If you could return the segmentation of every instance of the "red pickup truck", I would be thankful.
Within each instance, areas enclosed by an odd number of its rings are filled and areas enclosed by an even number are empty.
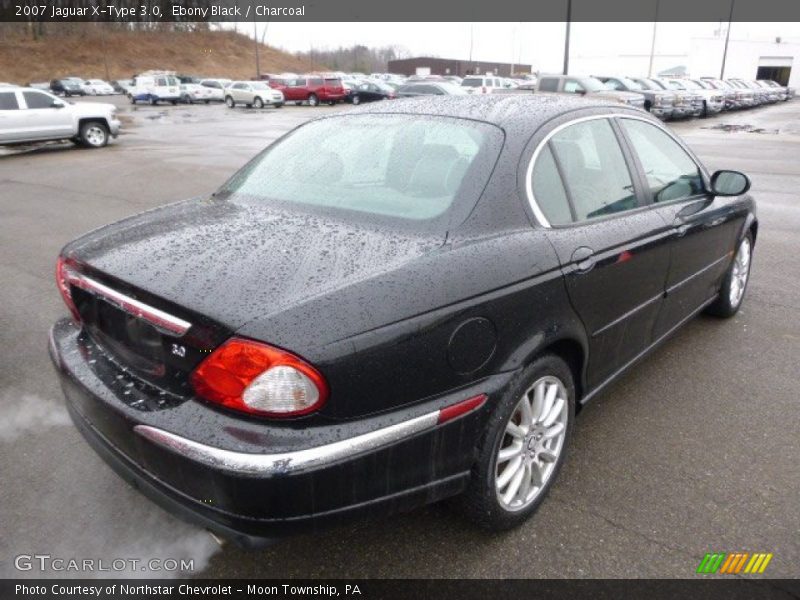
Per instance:
[[[332,105],[345,100],[346,94],[340,78],[318,75],[308,75],[289,79],[269,78],[269,85],[283,93],[285,101],[300,104],[307,101],[312,106],[316,106],[321,102],[326,102]]]

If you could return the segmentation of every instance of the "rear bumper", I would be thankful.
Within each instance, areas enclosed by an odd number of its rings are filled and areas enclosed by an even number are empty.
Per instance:
[[[437,423],[438,409],[480,393],[474,387],[382,417],[313,427],[246,421],[190,400],[158,410],[136,408],[135,394],[143,392],[141,386],[128,387],[123,370],[114,375],[91,342],[70,320],[58,322],[51,332],[50,353],[58,371],[70,416],[87,441],[118,473],[153,500],[179,516],[244,545],[254,545],[289,534],[326,527],[354,517],[379,516],[429,503],[461,492],[467,483],[476,445],[488,414],[491,397],[506,383],[511,373],[482,381],[479,391],[489,393],[490,401],[473,412],[441,425]],[[190,423],[203,423],[196,436],[188,433]]]

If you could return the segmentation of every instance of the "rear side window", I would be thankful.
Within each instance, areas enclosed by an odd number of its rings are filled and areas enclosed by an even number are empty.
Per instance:
[[[534,198],[538,206],[552,225],[562,225],[572,222],[572,215],[562,180],[554,160],[549,144],[547,144],[540,153],[533,170],[531,185]]]
[[[464,87],[481,87],[483,84],[483,80],[479,78],[467,78],[463,80],[461,85]]]
[[[341,80],[335,78],[331,78],[329,79],[325,79],[325,85],[328,87],[340,87],[343,85],[342,84]]]
[[[0,95],[0,110],[15,110],[19,108],[15,92],[2,92]]]
[[[29,109],[37,109],[50,108],[53,103],[53,99],[49,96],[41,93],[29,91],[24,91],[23,95],[26,104]]]
[[[308,81],[308,85],[311,85],[320,86],[324,84],[324,80],[321,78],[310,78]]]
[[[619,119],[622,124],[641,163],[646,176],[648,185],[654,202],[666,202],[699,195],[705,193],[705,186],[697,164],[676,141],[657,127],[646,122],[629,119]]]
[[[629,171],[615,134],[607,119],[597,119],[572,125],[560,131],[551,138],[550,145],[554,157],[560,168],[577,221],[596,218],[635,208],[638,204]]]
[[[558,89],[558,79],[552,78],[542,78],[539,83],[539,87],[540,91],[547,92],[556,92]]]

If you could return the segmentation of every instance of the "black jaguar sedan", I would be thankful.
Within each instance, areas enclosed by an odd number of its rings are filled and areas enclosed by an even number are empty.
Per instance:
[[[577,98],[505,95],[404,100],[321,118],[298,127],[259,154],[211,197],[169,205],[94,231],[66,246],[57,262],[57,284],[72,315],[54,325],[49,345],[74,422],[99,455],[154,500],[222,535],[246,544],[360,515],[380,515],[459,495],[458,505],[481,526],[499,530],[520,524],[538,508],[564,461],[577,409],[703,309],[724,318],[736,314],[744,297],[758,225],[746,175],[731,171],[708,173],[694,154],[656,119],[639,110]]]

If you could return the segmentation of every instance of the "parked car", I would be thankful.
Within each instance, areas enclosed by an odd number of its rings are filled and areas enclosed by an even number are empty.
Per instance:
[[[129,79],[121,79],[119,80],[113,80],[109,82],[113,89],[115,93],[119,94],[126,95],[128,90],[133,84],[133,80]]]
[[[83,96],[87,93],[79,83],[70,79],[57,79],[50,82],[50,91],[55,94],[67,97],[74,96]]]
[[[734,108],[736,103],[736,99],[734,90],[720,86],[716,86],[713,81],[705,79],[697,79],[693,78],[689,80],[702,88],[715,93],[722,98],[723,108],[725,110],[730,110]]]
[[[370,106],[304,123],[253,159],[212,197],[167,205],[94,231],[65,246],[57,262],[57,285],[72,316],[56,322],[48,343],[74,423],[98,453],[152,499],[220,534],[245,544],[362,515],[378,516],[460,494],[460,507],[481,526],[501,531],[530,518],[556,480],[574,432],[575,412],[693,316],[704,310],[725,318],[734,315],[743,303],[758,225],[746,175],[732,171],[709,172],[683,142],[653,116],[623,104],[532,94],[476,97],[437,103],[424,99]]]
[[[333,105],[346,99],[346,94],[340,78],[331,76],[319,75],[307,75],[294,78],[270,80],[270,85],[283,93],[286,102],[293,102],[298,105],[307,102],[312,106],[318,106],[321,102]]]
[[[685,86],[679,83],[679,80],[671,79],[663,77],[656,77],[650,79],[666,90],[672,90],[680,93],[688,103],[689,107],[689,116],[695,117],[699,117],[703,115],[704,105],[704,96],[698,91],[689,89]]]
[[[740,103],[742,107],[751,108],[760,105],[760,99],[753,89],[743,83],[743,82],[730,79],[724,81],[732,87],[737,90]]]
[[[750,90],[743,91],[738,86],[734,86],[726,81],[704,76],[702,80],[708,83],[718,90],[722,92],[725,98],[726,108],[731,109],[739,109],[751,107],[754,103],[754,96]]]
[[[69,139],[91,148],[97,148],[107,145],[109,138],[118,136],[120,125],[114,105],[89,102],[74,103],[64,100],[49,92],[37,89],[17,87],[0,89],[0,144],[4,145]]]
[[[784,100],[788,100],[794,97],[795,93],[795,89],[787,86],[783,86],[777,82],[770,80],[759,80],[760,82],[765,84],[771,87],[776,88],[783,90],[784,96]]]
[[[417,81],[408,83],[399,87],[396,93],[399,98],[408,97],[446,95],[467,95],[468,91],[464,87],[455,85],[448,82],[432,82]]]
[[[687,92],[678,90],[670,89],[665,85],[651,78],[635,77],[630,77],[634,82],[638,83],[648,90],[662,92],[666,91],[674,94],[674,100],[672,118],[676,119],[678,118],[695,116],[695,112],[699,114],[701,107],[695,108],[692,103],[692,96]]]
[[[207,78],[200,80],[200,85],[209,90],[209,101],[215,101],[224,102],[225,98],[225,88],[230,85],[232,81],[230,79],[222,78]]]
[[[756,80],[754,83],[767,90],[770,94],[774,95],[774,101],[786,101],[788,96],[786,88],[781,86],[773,86],[769,84],[766,80]]]
[[[669,119],[673,115],[675,100],[675,94],[664,90],[654,90],[646,88],[641,84],[629,78],[622,76],[593,76],[598,80],[604,84],[607,88],[617,91],[623,91],[640,94],[644,100],[644,109],[663,120]]]
[[[773,100],[767,90],[757,85],[754,82],[735,78],[727,80],[733,85],[738,86],[742,89],[750,90],[754,97],[754,105],[759,106],[773,102]]]
[[[393,99],[397,96],[395,89],[385,83],[374,81],[359,83],[349,89],[346,100],[355,105],[365,102]]]
[[[544,93],[574,94],[617,102],[638,108],[644,109],[644,97],[639,93],[612,90],[600,81],[592,77],[585,76],[541,75],[537,83],[536,92]]]
[[[180,101],[187,104],[192,104],[196,102],[202,102],[206,104],[210,103],[215,95],[211,88],[206,86],[201,85],[201,79],[197,77],[185,75],[177,75],[180,91]]]
[[[225,90],[226,97],[225,98],[226,105],[230,108],[234,108],[237,104],[243,104],[248,107],[262,108],[266,105],[271,105],[277,108],[281,108],[284,104],[284,97],[283,93],[276,89],[271,88],[266,82],[260,81],[234,81]]]
[[[678,79],[665,79],[664,81],[673,89],[685,91],[691,94],[693,106],[697,103],[697,98],[700,97],[700,112],[698,116],[705,118],[711,115],[717,114],[723,110],[725,106],[725,95],[716,90],[708,89],[691,79],[685,78]]]
[[[181,99],[180,84],[178,79],[175,75],[164,72],[149,72],[144,74],[134,77],[133,84],[128,90],[128,97],[133,105],[139,102],[148,102],[153,105],[162,101],[169,102],[174,105]]]
[[[474,75],[470,75],[462,78],[461,85],[467,93],[471,94],[475,93],[480,94],[491,94],[494,90],[504,88],[503,80],[499,77],[490,75],[482,76]]]
[[[115,92],[113,87],[108,83],[99,79],[91,79],[85,81],[82,87],[83,87],[87,95],[113,95]]]

